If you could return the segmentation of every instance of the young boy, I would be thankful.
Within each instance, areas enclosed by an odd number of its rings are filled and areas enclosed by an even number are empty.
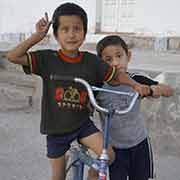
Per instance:
[[[91,85],[95,85],[104,81],[114,84],[124,83],[130,85],[142,95],[148,95],[150,91],[148,86],[144,85],[141,85],[128,77],[125,73],[120,73],[113,67],[99,60],[96,55],[86,52],[80,52],[79,49],[85,38],[87,30],[87,16],[85,11],[77,5],[72,3],[64,3],[55,9],[51,23],[48,19],[47,13],[44,18],[39,20],[36,25],[36,32],[33,34],[26,40],[10,51],[8,52],[7,57],[11,62],[22,65],[24,70],[28,75],[33,73],[42,77],[43,85],[42,110],[41,127],[41,133],[47,135],[47,153],[52,169],[52,180],[64,180],[65,178],[64,170],[65,166],[65,154],[73,140],[78,139],[80,143],[84,144],[92,150],[99,156],[102,149],[102,135],[89,118],[89,111],[87,106],[88,102],[87,92],[83,90],[80,86],[72,82],[58,81],[54,81],[50,80],[50,76],[55,74],[65,76],[81,77],[88,81]],[[43,39],[46,35],[51,24],[52,23],[54,36],[61,48],[59,51],[51,50],[28,51],[31,47]],[[110,162],[113,158],[113,150],[109,146],[109,152]]]
[[[110,167],[110,180],[127,180],[127,176],[130,180],[146,180],[153,177],[153,170],[152,153],[151,148],[149,142],[147,131],[143,123],[144,119],[143,115],[140,111],[140,105],[141,99],[139,98],[136,102],[132,110],[128,113],[124,115],[114,115],[112,121],[110,128],[110,144],[112,145],[115,152],[115,160]],[[131,53],[128,49],[127,44],[119,36],[111,35],[113,36],[108,36],[99,41],[97,45],[97,52],[98,56],[102,58],[102,60],[124,72],[127,72],[128,75],[136,81],[140,83],[149,85],[152,90],[152,96],[155,97],[163,96],[167,96],[167,97],[172,95],[172,89],[168,86],[157,82],[143,75],[134,73],[128,73],[127,71],[129,62],[131,58]],[[120,109],[124,109],[128,107],[130,102],[131,98],[124,96],[112,94],[99,93],[97,97],[98,100],[103,107],[110,108],[114,108],[119,107]],[[134,91],[131,87],[124,85],[113,86],[108,83],[104,83],[104,88],[127,92],[132,92]]]

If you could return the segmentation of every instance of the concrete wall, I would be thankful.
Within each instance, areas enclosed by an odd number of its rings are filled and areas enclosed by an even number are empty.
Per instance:
[[[150,136],[153,142],[154,148],[156,152],[162,155],[169,155],[173,156],[180,157],[180,73],[162,73],[157,76],[156,79],[163,83],[169,84],[173,87],[175,91],[173,96],[168,98],[162,97],[158,99],[146,99],[143,103],[143,109],[142,109],[145,115],[146,119],[146,123],[149,130]]]

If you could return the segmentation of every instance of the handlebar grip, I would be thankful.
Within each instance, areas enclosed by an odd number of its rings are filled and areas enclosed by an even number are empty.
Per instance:
[[[153,91],[150,87],[150,92],[149,96],[153,96]]]
[[[71,76],[67,76],[57,75],[50,75],[50,79],[52,80],[56,80],[67,81],[75,81],[75,78]]]

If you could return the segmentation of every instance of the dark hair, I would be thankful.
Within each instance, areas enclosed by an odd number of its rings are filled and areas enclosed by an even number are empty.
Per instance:
[[[72,15],[76,15],[80,17],[82,19],[84,32],[85,33],[84,36],[86,35],[87,31],[87,23],[88,21],[86,11],[85,13],[84,9],[77,5],[73,3],[65,3],[61,5],[56,8],[53,14],[52,21],[53,32],[55,36],[57,35],[57,31],[59,24],[59,17],[61,16]]]
[[[114,35],[109,35],[111,36],[107,36],[98,42],[96,48],[97,54],[100,58],[102,54],[102,52],[107,46],[114,45],[120,45],[125,51],[127,55],[128,53],[128,46],[125,42],[120,36]]]

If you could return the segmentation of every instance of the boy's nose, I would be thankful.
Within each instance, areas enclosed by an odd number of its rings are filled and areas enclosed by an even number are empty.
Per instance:
[[[72,28],[70,31],[69,29],[69,35],[70,37],[74,37],[75,36],[75,32]]]
[[[120,65],[119,61],[115,59],[113,61],[113,66],[115,66],[115,67]]]
[[[123,64],[117,64],[113,66],[117,67],[115,68],[122,72],[124,72],[126,68],[125,67]]]

